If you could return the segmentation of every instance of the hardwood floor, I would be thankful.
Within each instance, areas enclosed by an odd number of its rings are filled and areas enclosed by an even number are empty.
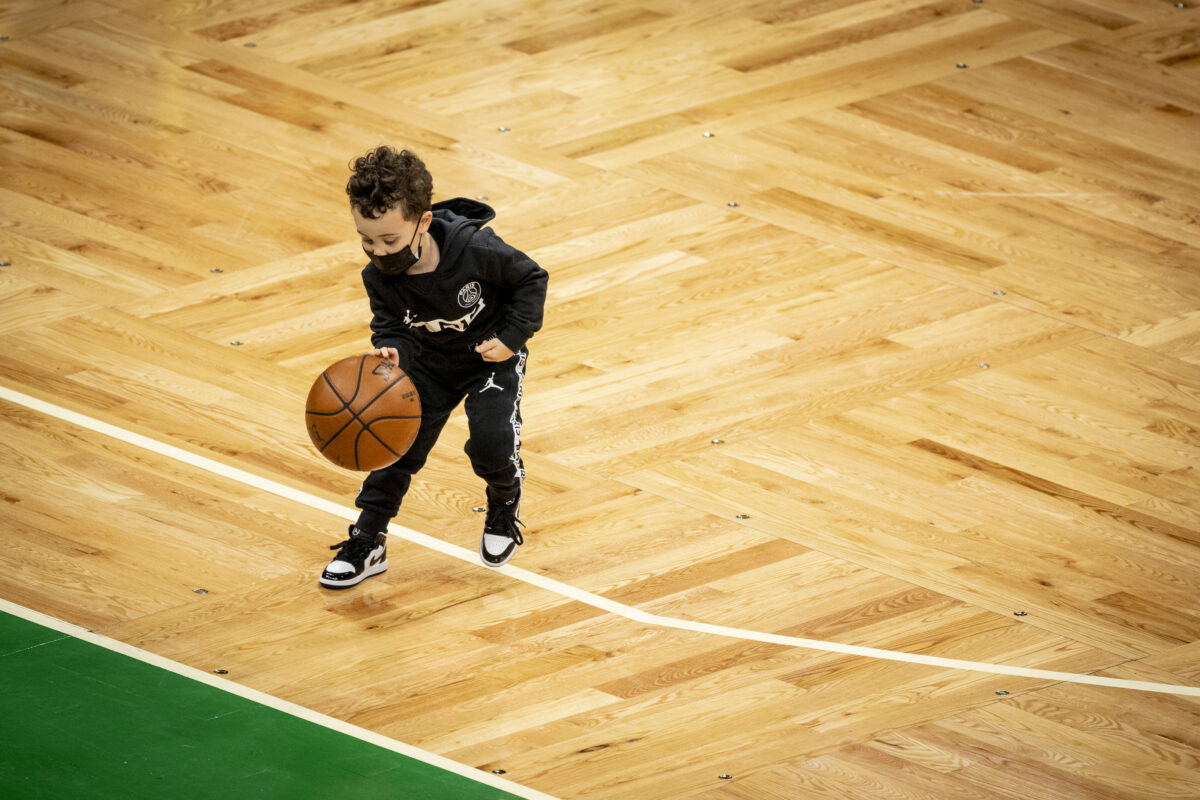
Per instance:
[[[0,470],[0,597],[262,691],[568,800],[792,800],[796,798],[1196,798],[1200,781],[1200,10],[1164,0],[643,0],[318,0],[16,0],[0,11]],[[311,381],[328,363],[367,347],[369,311],[358,275],[363,259],[343,193],[349,159],[382,142],[416,149],[433,171],[436,199],[483,196],[499,212],[492,228],[551,272],[545,329],[533,339],[523,407],[527,540],[506,572],[473,562],[483,492],[461,452],[466,420],[456,413],[395,522],[388,573],[342,593],[320,590],[315,578],[344,532],[361,476],[329,465],[308,444],[301,408]],[[932,666],[927,656],[998,665],[993,671]],[[1107,686],[1046,678],[1045,670],[1113,679]],[[899,652],[898,660],[837,650],[841,645]]]

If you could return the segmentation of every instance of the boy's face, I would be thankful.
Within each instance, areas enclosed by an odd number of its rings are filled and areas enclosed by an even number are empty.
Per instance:
[[[428,228],[432,218],[431,212],[427,211],[416,221],[404,220],[403,211],[399,207],[393,208],[378,218],[364,217],[357,208],[352,207],[352,214],[357,230],[361,237],[364,250],[377,256],[381,256],[397,252],[407,246],[416,247],[421,237]]]

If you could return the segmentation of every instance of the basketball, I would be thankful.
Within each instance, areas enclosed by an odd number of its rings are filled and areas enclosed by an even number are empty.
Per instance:
[[[357,471],[371,471],[388,466],[403,456],[416,438],[421,420],[421,404],[416,388],[404,370],[375,355],[358,355],[341,360],[331,365],[315,380],[308,394],[306,406],[306,424],[312,442],[325,457],[338,466]]]

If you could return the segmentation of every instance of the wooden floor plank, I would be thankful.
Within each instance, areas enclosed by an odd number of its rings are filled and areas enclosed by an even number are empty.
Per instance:
[[[1135,0],[793,0],[522,3],[515,0],[123,0],[21,3],[0,10],[0,244],[0,510],[0,596],[228,679],[569,800],[782,798],[1185,798],[1200,790],[1195,698],[1004,673],[1017,666],[1188,688],[1200,686],[1200,288],[1195,9]],[[392,533],[389,571],[343,593],[320,590],[315,578],[345,531],[362,475],[326,463],[305,437],[301,406],[314,377],[330,362],[370,346],[362,253],[343,194],[349,160],[381,143],[414,148],[434,173],[436,200],[476,197],[496,208],[495,231],[550,271],[545,329],[531,340],[523,409],[526,541],[507,573],[462,560],[477,548],[484,488],[463,457],[467,419],[455,411],[395,522],[443,542],[444,553]],[[990,673],[926,665],[929,655],[995,664]],[[59,418],[56,406],[115,427],[113,437]],[[893,650],[894,660],[836,651],[843,645]],[[239,481],[240,470],[278,483],[282,495]],[[741,637],[693,629],[704,623],[749,631]]]

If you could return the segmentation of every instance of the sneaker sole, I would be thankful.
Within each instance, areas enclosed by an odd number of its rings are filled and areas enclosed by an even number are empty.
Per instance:
[[[365,570],[358,575],[341,580],[328,578],[323,574],[319,579],[319,583],[326,588],[335,589],[340,589],[349,588],[358,584],[367,578],[385,572],[389,566],[386,560]]]
[[[502,559],[497,561],[489,560],[489,556],[485,555],[482,541],[481,540],[479,551],[480,560],[486,567],[497,568],[503,566],[511,559],[517,548],[514,545]]]

